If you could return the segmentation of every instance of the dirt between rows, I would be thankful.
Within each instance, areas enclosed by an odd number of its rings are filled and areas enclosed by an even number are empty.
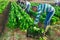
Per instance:
[[[3,40],[35,40],[35,39],[27,37],[26,36],[26,32],[23,32],[19,30],[21,29],[17,29],[13,31],[11,30],[7,30],[9,29],[5,28],[5,31],[0,39]]]
[[[2,36],[1,38],[0,36],[0,40],[38,40],[38,39],[27,37],[26,36],[26,32],[23,32],[19,29],[11,30],[7,28],[6,27]],[[53,25],[51,26],[50,35],[46,36],[47,40],[60,40],[60,37],[58,33],[57,33],[59,29],[59,33],[60,31],[60,26],[55,26]],[[56,29],[56,30],[55,31],[55,29]]]
[[[4,31],[5,25],[7,21],[9,13],[10,7],[10,1],[3,11],[1,15],[0,13],[0,34]]]

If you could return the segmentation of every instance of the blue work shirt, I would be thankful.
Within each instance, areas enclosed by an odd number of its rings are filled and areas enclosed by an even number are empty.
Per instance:
[[[39,4],[37,7],[37,11],[38,13],[34,22],[34,24],[37,24],[39,22],[40,14],[44,12],[48,12],[55,11],[54,7],[53,7],[49,4]]]

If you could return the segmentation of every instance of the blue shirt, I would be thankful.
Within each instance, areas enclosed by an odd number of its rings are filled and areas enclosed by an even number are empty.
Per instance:
[[[52,5],[46,4],[40,4],[39,6],[38,4],[37,11],[38,13],[34,22],[34,24],[37,24],[39,22],[40,14],[44,12],[48,12],[55,11],[54,7],[50,6]]]
[[[25,8],[28,12],[30,10],[30,6],[31,6],[30,2],[26,1],[26,8]]]

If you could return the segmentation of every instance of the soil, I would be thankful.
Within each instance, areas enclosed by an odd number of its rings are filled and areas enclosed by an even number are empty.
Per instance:
[[[20,29],[11,30],[11,29],[5,28],[5,30],[2,36],[1,36],[1,38],[0,38],[1,40],[39,40],[34,38],[26,37],[26,32],[23,32]],[[60,37],[59,34],[56,33],[56,31],[58,32],[58,30],[60,30],[60,29],[57,28],[60,28],[60,26],[55,26],[53,25],[53,26],[51,26],[50,35],[46,35],[47,40],[60,40]],[[54,30],[57,29],[57,30]],[[59,32],[60,32],[60,31]]]
[[[0,34],[4,31],[5,25],[7,21],[8,17],[9,13],[8,15],[10,8],[9,10],[10,6],[10,2],[5,9],[1,15],[0,13]]]
[[[33,38],[26,37],[26,32],[23,32],[19,30],[21,29],[17,29],[13,31],[6,28],[5,27],[5,31],[0,39],[5,40],[36,40]]]

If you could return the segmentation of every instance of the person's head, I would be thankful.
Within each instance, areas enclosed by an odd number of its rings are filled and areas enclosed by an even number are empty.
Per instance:
[[[37,6],[32,6],[32,9],[35,13],[37,10]]]

